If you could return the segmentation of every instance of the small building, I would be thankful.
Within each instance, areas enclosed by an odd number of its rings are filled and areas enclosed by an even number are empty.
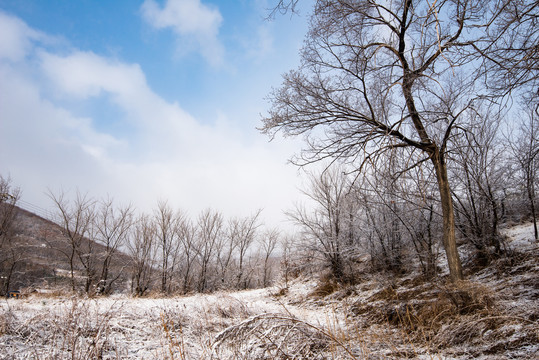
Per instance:
[[[9,298],[13,298],[18,299],[22,298],[22,295],[20,291],[16,290],[14,291],[9,291],[8,296]]]

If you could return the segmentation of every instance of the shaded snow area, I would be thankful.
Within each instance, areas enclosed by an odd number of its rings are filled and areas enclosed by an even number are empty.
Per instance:
[[[363,359],[539,359],[539,273],[538,248],[530,224],[505,230],[507,256],[493,259],[488,266],[471,270],[467,266],[467,281],[451,285],[444,278],[426,282],[418,273],[399,276],[387,274],[363,274],[357,283],[344,288],[327,282],[298,279],[289,284],[268,289],[167,298],[133,298],[123,295],[94,299],[68,298],[34,295],[21,299],[1,300],[0,305],[0,359]]]

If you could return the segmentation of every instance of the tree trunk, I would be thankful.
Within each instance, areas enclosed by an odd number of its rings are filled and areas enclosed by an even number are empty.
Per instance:
[[[535,192],[533,186],[533,179],[532,177],[528,175],[527,182],[527,186],[528,198],[530,202],[530,206],[534,228],[534,238],[536,241],[539,240],[539,235],[537,221],[535,205],[535,198],[534,194]]]
[[[454,282],[464,279],[460,258],[457,247],[456,241],[455,222],[453,205],[447,172],[447,167],[443,156],[437,148],[431,158],[435,170],[439,189],[442,208],[443,228],[443,235],[442,239],[447,258],[450,274],[451,281]]]

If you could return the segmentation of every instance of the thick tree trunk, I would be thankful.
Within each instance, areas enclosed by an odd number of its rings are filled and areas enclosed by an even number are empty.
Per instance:
[[[440,198],[442,207],[443,229],[443,245],[446,253],[450,274],[450,278],[452,282],[463,280],[463,273],[460,258],[457,247],[456,240],[455,223],[454,212],[450,188],[447,173],[447,169],[443,155],[442,155],[437,148],[431,159],[435,169],[440,194]]]

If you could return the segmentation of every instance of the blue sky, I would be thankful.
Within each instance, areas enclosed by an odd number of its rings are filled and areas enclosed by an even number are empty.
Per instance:
[[[243,216],[263,207],[267,224],[277,224],[284,219],[282,211],[291,208],[298,199],[301,176],[297,169],[285,162],[301,147],[300,140],[277,139],[271,143],[255,129],[269,105],[263,98],[281,82],[281,74],[299,65],[299,52],[306,30],[310,1],[303,2],[302,16],[281,16],[272,21],[264,20],[273,1],[267,0],[210,1],[202,0],[117,0],[113,1],[67,0],[0,0],[0,174],[21,188],[24,201],[49,209],[53,206],[45,194],[48,188],[57,193],[62,189],[71,194],[78,190],[96,197],[112,196],[120,203],[130,202],[142,211],[151,211],[159,199],[167,199],[171,205],[194,215],[207,206],[221,211],[227,216]]]

